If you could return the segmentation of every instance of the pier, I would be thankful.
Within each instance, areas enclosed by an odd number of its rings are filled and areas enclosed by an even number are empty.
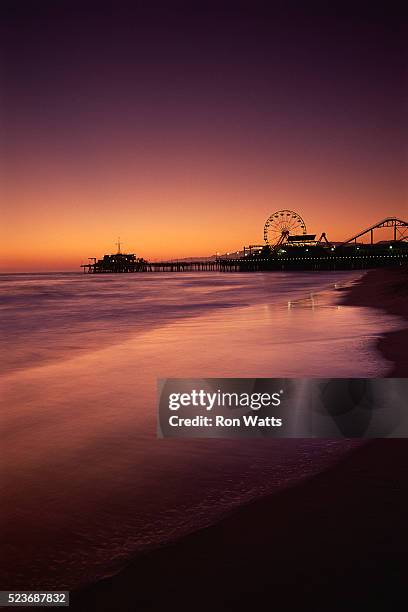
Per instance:
[[[317,241],[314,234],[306,234],[306,226],[302,218],[292,211],[279,211],[269,217],[265,225],[264,234],[265,245],[258,245],[257,250],[243,251],[244,255],[237,257],[216,256],[207,259],[148,261],[133,254],[122,253],[118,241],[118,253],[111,255],[105,255],[102,259],[90,258],[88,263],[80,265],[85,273],[94,274],[117,273],[145,273],[222,272],[300,271],[361,270],[379,267],[401,265],[408,262],[408,222],[394,217],[388,217],[360,232],[340,243],[331,243],[324,232]],[[393,240],[374,242],[375,231],[382,228],[392,228]],[[268,232],[275,232],[275,239],[271,242]],[[290,233],[293,228],[297,232],[301,227],[303,234]],[[370,242],[357,242],[366,236]]]
[[[100,269],[94,264],[82,264],[85,273],[104,273],[161,272],[173,273],[192,272],[258,272],[262,271],[317,270],[325,271],[334,270],[355,270],[398,265],[408,262],[408,245],[403,249],[397,249],[383,253],[359,253],[347,254],[325,255],[282,256],[267,258],[250,258],[222,259],[210,261],[180,261],[146,262],[142,265],[128,266],[122,269]]]

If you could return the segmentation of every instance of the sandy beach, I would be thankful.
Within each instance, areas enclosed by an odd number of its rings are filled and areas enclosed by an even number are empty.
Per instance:
[[[408,269],[405,265],[397,268],[386,268],[367,271],[361,280],[355,283],[351,291],[346,291],[342,303],[346,305],[369,307],[383,310],[390,314],[396,315],[407,321],[405,328],[387,333],[379,340],[377,347],[387,360],[394,364],[388,375],[392,377],[408,377]]]
[[[76,610],[234,610],[255,609],[264,602],[278,610],[359,610],[374,604],[376,610],[389,610],[406,600],[406,550],[408,543],[405,519],[408,508],[408,484],[405,467],[408,457],[408,445],[405,440],[378,440],[363,447],[335,468],[319,475],[300,485],[241,508],[214,526],[191,535],[176,543],[140,557],[118,576],[95,585],[73,598],[72,608]]]
[[[214,525],[138,557],[120,573],[73,594],[71,606],[74,610],[204,610],[232,610],[255,609],[266,604],[275,610],[328,610],[332,611],[361,610],[370,605],[381,610],[395,609],[406,601],[406,553],[408,538],[405,522],[408,509],[408,483],[405,466],[408,459],[408,443],[404,440],[374,440],[357,449],[333,467],[294,486],[239,508]],[[344,304],[381,308],[392,314],[407,318],[407,269],[374,270],[367,273],[343,298]],[[388,334],[381,339],[378,347],[394,365],[391,376],[407,376],[407,360],[404,351],[408,329]]]

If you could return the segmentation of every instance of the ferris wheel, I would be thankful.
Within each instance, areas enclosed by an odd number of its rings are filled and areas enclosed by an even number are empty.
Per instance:
[[[266,221],[264,228],[264,240],[267,245],[276,245],[277,243],[282,241],[285,236],[294,235],[306,234],[307,232],[305,223],[299,214],[290,210],[281,210],[270,215]]]

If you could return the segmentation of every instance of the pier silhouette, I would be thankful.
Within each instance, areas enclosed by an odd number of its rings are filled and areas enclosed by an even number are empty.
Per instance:
[[[160,272],[242,272],[312,270],[320,271],[365,269],[386,266],[401,265],[408,262],[408,222],[396,217],[388,217],[355,234],[344,242],[334,243],[328,240],[324,231],[317,241],[315,234],[308,234],[303,219],[293,211],[285,210],[276,212],[267,219],[264,229],[264,244],[244,247],[242,256],[222,256],[218,255],[204,259],[149,261],[132,253],[122,253],[120,239],[118,239],[118,253],[106,255],[101,259],[89,258],[89,262],[81,265],[85,273],[97,274],[110,273]],[[375,231],[391,227],[393,239],[374,242]],[[361,242],[365,237],[369,237],[369,242]],[[304,233],[299,233],[300,228]]]

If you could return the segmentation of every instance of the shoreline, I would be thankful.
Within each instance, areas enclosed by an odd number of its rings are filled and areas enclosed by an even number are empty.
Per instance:
[[[398,316],[405,321],[406,325],[399,330],[385,333],[377,342],[377,348],[384,357],[393,364],[386,377],[408,377],[408,356],[406,348],[408,344],[408,267],[402,266],[397,268],[381,268],[367,271],[364,276],[347,289],[343,289],[344,293],[340,303],[344,305],[368,307],[381,310],[389,314]]]
[[[133,610],[160,612],[165,609],[215,611],[260,609],[269,601],[272,609],[289,612],[360,610],[367,606],[386,611],[402,602],[406,591],[405,569],[408,537],[405,527],[405,517],[408,510],[408,482],[404,467],[408,458],[407,440],[374,440],[356,450],[335,466],[295,486],[240,507],[214,525],[191,534],[153,551],[140,555],[118,574],[71,594],[71,608],[76,611],[127,612]]]
[[[377,609],[388,610],[391,604],[399,602],[405,583],[403,568],[408,537],[404,525],[408,504],[408,482],[404,468],[408,455],[408,443],[404,440],[372,440],[344,458],[334,466],[302,482],[235,509],[215,524],[137,556],[120,573],[73,592],[71,607],[75,610],[121,611],[139,610],[160,611],[164,609],[192,610],[245,610],[260,606],[267,600],[279,611],[326,610],[339,611],[359,609],[364,605],[373,605]],[[405,269],[371,270],[349,288],[343,289],[342,304],[378,308],[407,319],[407,287],[408,273]],[[408,328],[383,335],[377,346],[384,356],[394,364],[388,376],[407,376],[407,361],[402,348],[408,333]]]

